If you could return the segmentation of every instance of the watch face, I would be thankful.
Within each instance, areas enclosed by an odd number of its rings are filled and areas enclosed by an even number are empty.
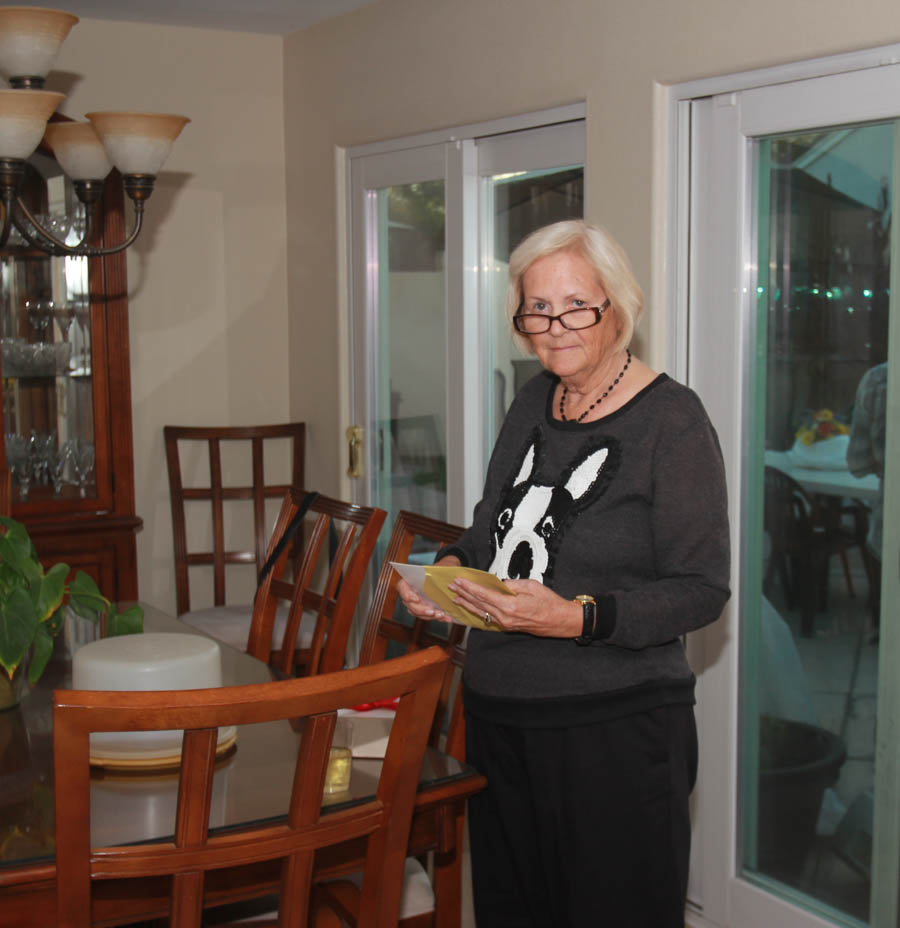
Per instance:
[[[575,595],[574,600],[581,603],[594,603],[595,601],[594,597],[590,595],[586,594],[580,594],[576,596]]]

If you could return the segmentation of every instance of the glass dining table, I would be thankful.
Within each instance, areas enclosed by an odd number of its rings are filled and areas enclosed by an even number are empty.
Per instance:
[[[85,628],[75,619],[57,639],[54,655],[39,683],[27,692],[20,706],[0,713],[0,926],[23,928],[53,924],[55,917],[54,818],[52,744],[52,691],[70,686],[72,655]],[[283,816],[289,799],[299,736],[287,722],[239,726],[234,747],[218,761],[214,780],[210,830],[244,827]],[[484,787],[486,781],[471,768],[430,747],[424,758],[411,833],[409,854],[435,851],[435,887],[440,924],[458,926],[464,800]],[[173,835],[178,776],[168,769],[125,770],[97,768],[91,771],[91,830],[94,844],[105,845],[164,839]],[[164,885],[145,880],[127,900],[123,888],[105,900],[98,887],[94,907],[127,921],[164,915],[167,892]],[[277,886],[277,867],[254,868],[243,873],[209,874],[206,897],[211,905],[250,897]],[[374,796],[381,760],[353,757],[349,791],[325,798],[324,806],[337,809]],[[223,684],[236,685],[269,682],[273,677],[267,665],[246,654],[221,644]],[[361,846],[349,845],[324,852],[316,863],[317,872],[332,876],[352,869],[361,859]],[[145,606],[145,631],[199,633],[152,607]]]

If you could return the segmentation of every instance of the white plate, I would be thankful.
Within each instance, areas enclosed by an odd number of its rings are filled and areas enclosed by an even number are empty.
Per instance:
[[[113,769],[140,769],[179,766],[181,758],[182,731],[172,731],[157,732],[123,732],[105,733],[109,735],[148,735],[160,736],[158,743],[142,746],[133,740],[123,739],[95,743],[95,735],[91,735],[90,765]],[[237,729],[235,725],[219,729],[216,751],[217,758],[223,756],[236,742]]]

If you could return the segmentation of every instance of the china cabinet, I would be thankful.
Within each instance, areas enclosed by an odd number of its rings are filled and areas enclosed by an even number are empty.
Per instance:
[[[91,574],[108,597],[115,600],[137,599],[136,534],[142,523],[135,515],[125,252],[101,258],[52,256],[32,247],[15,231],[0,252],[0,333],[2,344],[2,415],[6,464],[12,475],[13,516],[27,525],[42,561],[62,560]],[[38,152],[30,159],[23,197],[36,217],[60,238],[70,234],[76,242],[86,217],[70,183],[51,156]],[[116,243],[123,238],[124,216],[121,180],[115,170],[106,181],[103,198],[92,221],[96,244]]]

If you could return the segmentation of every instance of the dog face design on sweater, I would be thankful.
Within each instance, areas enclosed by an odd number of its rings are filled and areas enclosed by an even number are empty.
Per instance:
[[[567,526],[576,514],[594,502],[605,492],[615,470],[619,455],[617,443],[609,440],[591,443],[582,448],[554,485],[537,482],[536,474],[541,461],[541,439],[539,430],[534,431],[513,469],[514,477],[504,488],[491,521],[491,545],[494,556],[488,571],[503,579],[533,579],[547,584],[552,576],[557,551]]]

